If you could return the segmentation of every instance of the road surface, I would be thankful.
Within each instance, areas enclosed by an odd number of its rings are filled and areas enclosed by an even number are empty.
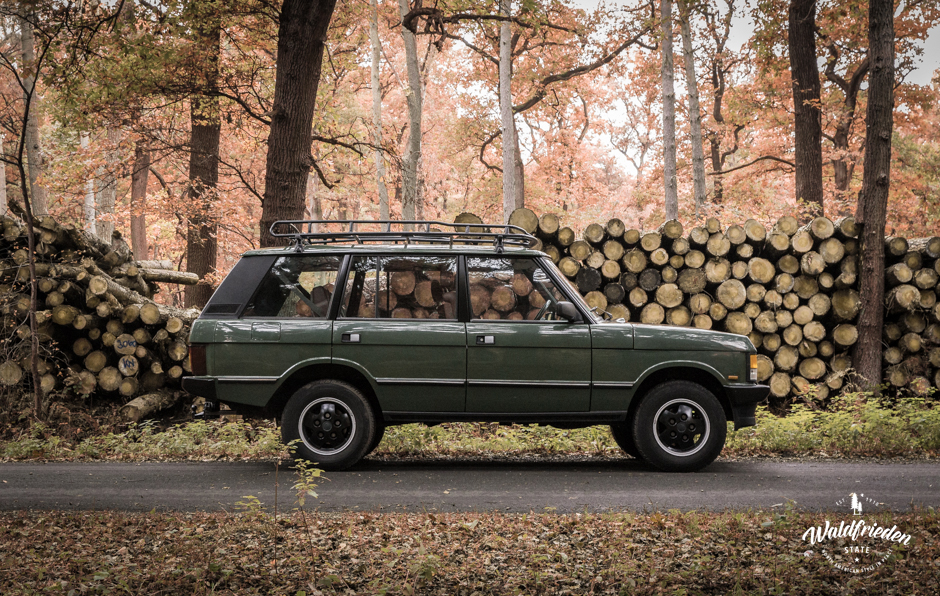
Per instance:
[[[903,511],[913,504],[940,507],[940,463],[796,462],[775,462],[764,460],[719,461],[695,474],[665,474],[630,459],[606,462],[567,460],[556,462],[414,460],[394,463],[368,460],[351,471],[326,473],[317,490],[320,499],[308,499],[307,507],[326,511],[349,510],[392,511],[581,511],[694,509],[709,510],[768,508],[793,500],[799,508],[819,510],[836,508],[835,502],[855,492],[877,500],[887,508]],[[267,462],[119,463],[0,463],[0,510],[27,509],[112,509],[130,511],[171,510],[204,511],[237,509],[236,503],[250,494],[270,508],[275,504],[275,489],[280,510],[297,506],[292,487],[297,474],[287,466]]]

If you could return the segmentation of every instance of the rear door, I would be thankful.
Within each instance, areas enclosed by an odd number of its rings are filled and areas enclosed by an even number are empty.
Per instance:
[[[467,412],[483,413],[582,412],[590,410],[591,354],[590,325],[565,321],[555,314],[555,305],[565,297],[535,259],[498,256],[488,257],[468,257],[466,264],[472,318],[467,325]]]
[[[335,363],[355,366],[376,380],[380,405],[385,412],[464,412],[466,393],[466,325],[457,320],[457,297],[456,286],[457,258],[453,256],[355,256],[351,262],[339,311],[333,330],[333,358]]]
[[[239,318],[234,320],[219,320],[216,324],[212,369],[218,378],[221,399],[244,403],[258,401],[258,389],[273,385],[288,369],[300,363],[328,363],[331,357],[332,321],[328,318],[330,302],[342,258],[337,256],[300,255],[280,256],[264,276]]]

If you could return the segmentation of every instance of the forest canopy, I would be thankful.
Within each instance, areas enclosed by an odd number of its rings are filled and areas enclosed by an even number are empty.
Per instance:
[[[809,106],[818,110],[822,166],[820,199],[800,200],[796,197],[793,72],[788,45],[789,11],[798,2],[725,0],[677,2],[664,30],[664,3],[632,0],[607,5],[582,2],[436,2],[341,0],[312,3],[328,23],[313,115],[303,216],[314,218],[409,217],[444,220],[469,210],[491,223],[505,220],[503,164],[512,164],[515,205],[558,214],[575,229],[616,216],[632,227],[651,230],[665,221],[664,47],[674,53],[676,180],[679,220],[689,225],[713,216],[728,222],[754,218],[768,225],[782,215],[854,215],[863,178],[868,80],[868,2],[816,1],[812,31],[820,96]],[[0,73],[0,120],[5,158],[4,203],[22,201],[21,171],[13,166],[25,108],[23,81],[36,80],[24,156],[33,196],[45,196],[46,212],[109,239],[114,229],[130,241],[138,259],[170,259],[179,267],[218,281],[242,251],[259,245],[271,126],[281,115],[274,98],[284,14],[296,3],[271,0],[176,0],[160,3],[128,0],[119,3],[1,2],[2,53],[9,66]],[[940,70],[922,50],[929,31],[940,19],[937,1],[901,2],[895,10],[895,107],[887,232],[913,237],[935,235],[940,219]],[[705,184],[698,199],[693,179],[697,144]],[[930,85],[911,82],[914,68],[934,70]],[[511,56],[511,70],[500,74],[501,50]],[[517,148],[504,160],[504,136]]]

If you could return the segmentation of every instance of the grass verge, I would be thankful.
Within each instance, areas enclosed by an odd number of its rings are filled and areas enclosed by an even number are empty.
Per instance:
[[[828,411],[797,404],[785,418],[774,415],[765,408],[758,408],[758,426],[729,432],[723,456],[754,456],[873,457],[940,457],[940,409],[932,401],[919,398],[905,399],[889,405],[861,394],[851,394],[835,399]],[[113,432],[70,441],[56,435],[54,429],[38,424],[14,439],[0,443],[0,460],[25,460],[34,459],[71,460],[258,459],[286,457],[277,428],[271,423],[255,424],[237,420],[210,422],[192,422],[162,430],[154,423],[142,423],[117,434]],[[562,430],[549,427],[515,425],[503,426],[493,423],[453,423],[429,427],[415,424],[390,427],[374,455],[378,457],[493,457],[509,455],[554,456],[575,454],[602,457],[623,457],[607,427]]]
[[[492,594],[787,594],[937,594],[940,590],[940,517],[933,509],[881,515],[878,523],[895,525],[914,537],[908,546],[896,546],[879,569],[858,575],[836,569],[801,538],[807,527],[823,524],[828,514],[795,511],[710,513],[673,511],[649,514],[500,514],[496,513],[334,514],[291,512],[276,519],[260,510],[257,501],[248,498],[240,513],[198,513],[30,512],[0,513],[0,592],[8,596],[43,594],[171,594],[215,595],[430,594],[477,596]]]

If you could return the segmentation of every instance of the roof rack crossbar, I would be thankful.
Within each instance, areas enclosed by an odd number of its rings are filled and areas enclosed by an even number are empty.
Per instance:
[[[520,227],[506,224],[462,224],[428,220],[279,220],[271,225],[270,232],[273,237],[289,238],[292,245],[300,251],[305,245],[343,243],[403,243],[446,244],[452,247],[456,243],[494,246],[500,253],[507,246],[537,248],[539,241]],[[363,226],[377,226],[380,231],[363,230]],[[330,226],[340,231],[329,231]]]

